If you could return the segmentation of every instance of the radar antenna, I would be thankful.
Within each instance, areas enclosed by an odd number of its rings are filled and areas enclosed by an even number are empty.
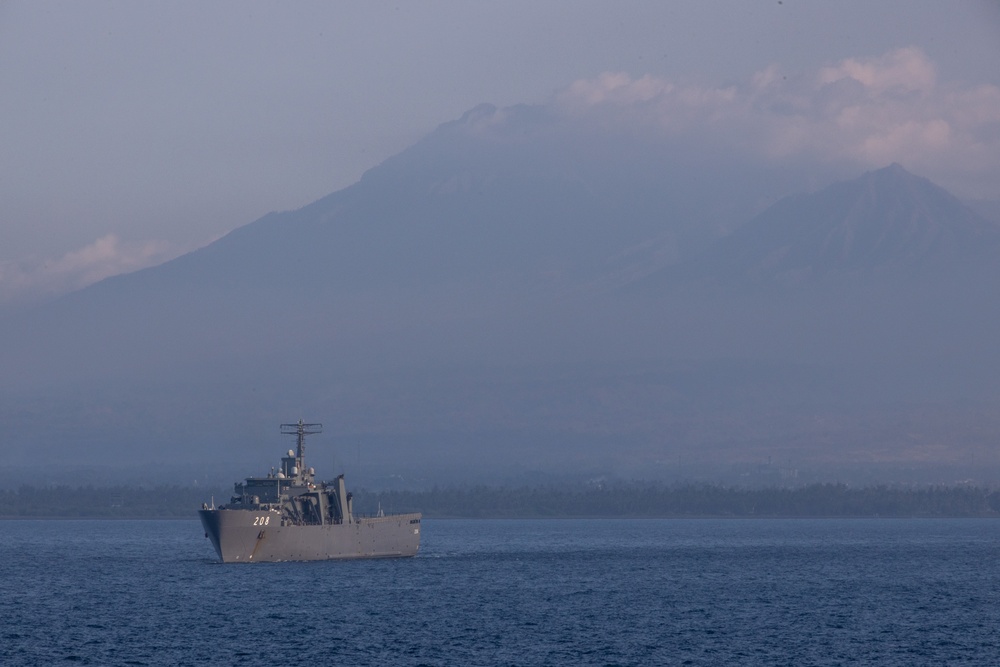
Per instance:
[[[306,435],[320,433],[322,432],[322,423],[305,423],[300,419],[298,423],[286,424],[281,424],[280,429],[281,433],[287,435],[293,435],[297,436],[296,464],[301,471],[304,466],[303,462],[304,458],[304,441]]]

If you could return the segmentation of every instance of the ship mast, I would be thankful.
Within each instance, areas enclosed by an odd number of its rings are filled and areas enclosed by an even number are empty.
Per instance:
[[[305,423],[300,419],[297,424],[281,424],[280,429],[281,433],[287,435],[293,435],[297,436],[296,460],[296,464],[301,475],[304,470],[304,444],[305,436],[322,432],[322,423]]]

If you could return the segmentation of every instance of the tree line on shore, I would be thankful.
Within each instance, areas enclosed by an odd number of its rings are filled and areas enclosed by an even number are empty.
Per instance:
[[[666,485],[662,484],[624,483],[577,486],[544,486],[513,488],[482,486],[435,487],[428,490],[404,491],[380,491],[359,490],[354,493],[355,513],[366,514],[419,511],[427,518],[567,518],[606,517],[611,518],[754,517],[1000,517],[1000,490],[969,486],[879,486],[853,487],[837,483],[814,484],[798,487],[741,488],[707,484]],[[203,502],[228,502],[228,492],[188,486],[163,485],[148,488],[124,486],[106,487],[81,486],[32,487],[0,490],[0,518],[193,518]]]
[[[436,488],[426,491],[359,492],[355,497],[355,507],[369,509],[377,503],[387,512],[421,511],[428,517],[480,518],[611,517],[987,517],[1000,516],[1000,491],[966,486],[895,487],[889,486],[850,487],[844,484],[828,483],[792,488],[746,488],[699,484],[670,486],[654,484],[611,485],[572,489],[553,487],[510,489],[481,486],[462,488]]]

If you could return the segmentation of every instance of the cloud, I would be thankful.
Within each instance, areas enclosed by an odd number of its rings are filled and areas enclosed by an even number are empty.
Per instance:
[[[860,83],[870,90],[882,92],[891,90],[927,92],[931,92],[936,85],[936,69],[920,49],[913,48],[903,48],[877,58],[866,60],[851,58],[842,61],[837,65],[820,69],[816,78],[821,85],[826,85],[849,79]]]
[[[71,251],[58,258],[44,258],[30,257],[15,261],[0,261],[0,304],[8,304],[67,293],[111,276],[159,264],[179,255],[181,251],[168,242],[153,240],[131,242],[123,241],[114,234],[109,234],[80,249]]]
[[[991,84],[974,85],[940,80],[935,64],[918,48],[904,48],[871,58],[849,58],[811,72],[785,72],[776,64],[756,73],[749,81],[723,86],[683,85],[648,76],[635,79],[623,73],[605,73],[593,79],[577,81],[556,95],[551,105],[564,117],[590,119],[606,126],[650,128],[664,137],[710,148],[720,148],[763,160],[836,162],[874,169],[896,161],[966,196],[1000,198],[1000,88]]]

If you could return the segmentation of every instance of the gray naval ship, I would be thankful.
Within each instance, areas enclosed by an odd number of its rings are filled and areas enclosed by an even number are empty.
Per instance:
[[[342,474],[332,482],[316,482],[314,468],[306,468],[304,461],[304,443],[306,435],[322,432],[322,424],[307,424],[300,421],[296,424],[281,424],[280,433],[297,436],[297,449],[289,451],[281,460],[281,466],[264,477],[249,477],[242,483],[235,483],[235,494],[227,504],[216,507],[204,504],[199,512],[205,533],[223,562],[263,562],[398,557],[415,556],[419,548],[421,513],[386,515],[380,509],[375,517],[356,516],[353,511],[351,493],[347,492]]]

